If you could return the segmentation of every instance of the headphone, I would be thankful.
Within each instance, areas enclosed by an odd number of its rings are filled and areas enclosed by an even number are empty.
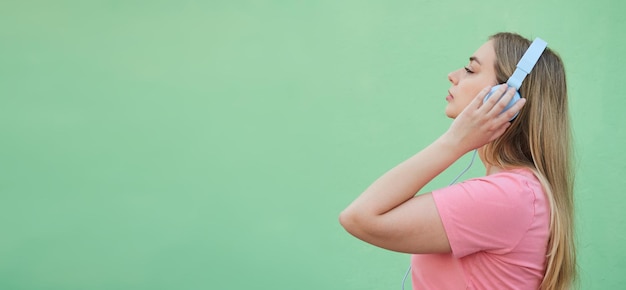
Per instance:
[[[513,97],[503,110],[502,112],[506,111],[516,103],[521,97],[519,90],[524,79],[531,71],[547,46],[547,42],[537,37],[531,44],[518,63],[515,71],[506,82],[507,86],[514,87],[516,91]],[[483,103],[487,101],[488,99],[501,85],[495,85],[483,99]],[[518,112],[508,121],[511,121],[516,118],[519,112]]]

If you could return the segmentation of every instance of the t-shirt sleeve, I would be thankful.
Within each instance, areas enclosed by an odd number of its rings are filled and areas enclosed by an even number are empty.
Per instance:
[[[486,251],[501,254],[509,252],[517,245],[529,228],[534,217],[535,207],[534,209],[535,195],[520,175],[512,173],[499,173],[481,178],[473,179],[441,189],[432,192],[437,208],[450,243],[453,255],[458,258],[480,251]]]

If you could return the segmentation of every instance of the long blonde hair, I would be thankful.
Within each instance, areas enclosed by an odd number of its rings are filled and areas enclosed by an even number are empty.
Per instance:
[[[546,272],[540,287],[541,290],[563,290],[572,288],[576,279],[576,262],[574,234],[573,174],[571,164],[571,137],[565,73],[563,64],[559,56],[547,47],[532,71],[527,77],[520,88],[520,93],[527,101],[517,117],[503,135],[484,148],[485,158],[488,163],[504,168],[526,167],[531,169],[542,183],[550,205],[550,235],[546,260]],[[514,33],[499,33],[490,37],[495,48],[496,60],[495,68],[498,83],[504,83],[513,72],[517,63],[530,45],[530,41]]]

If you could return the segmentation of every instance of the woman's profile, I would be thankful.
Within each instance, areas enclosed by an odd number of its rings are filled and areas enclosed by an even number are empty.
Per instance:
[[[515,33],[499,33],[494,35],[471,56],[466,66],[450,73],[448,77],[451,84],[446,100],[445,114],[454,120],[448,130],[428,146],[384,174],[371,185],[340,214],[340,222],[347,231],[361,240],[382,248],[411,254],[411,275],[414,289],[570,289],[576,277],[576,268],[573,226],[573,174],[571,170],[571,140],[565,72],[561,58],[548,47],[541,54],[536,64],[518,89],[522,98],[505,110],[517,89],[502,84],[487,100],[483,99],[494,85],[505,83],[514,72],[518,63],[532,42]],[[425,185],[465,154],[476,149],[486,170],[486,175],[426,193],[416,195]]]

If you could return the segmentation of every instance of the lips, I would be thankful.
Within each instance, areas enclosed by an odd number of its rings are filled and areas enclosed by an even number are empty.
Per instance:
[[[449,90],[448,92],[448,96],[446,96],[446,100],[449,101],[453,99],[454,99],[454,97],[450,92]]]

